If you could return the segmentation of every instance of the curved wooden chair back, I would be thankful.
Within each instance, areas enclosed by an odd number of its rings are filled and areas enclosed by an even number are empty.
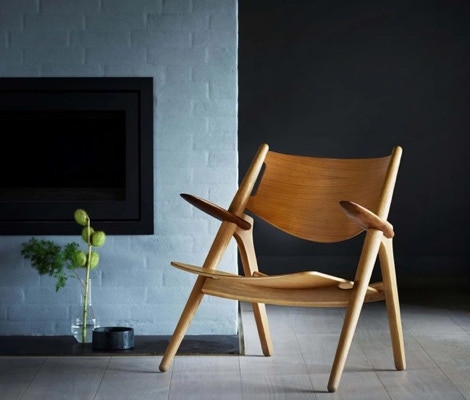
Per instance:
[[[381,201],[392,156],[366,159],[341,159],[308,157],[282,154],[269,151],[264,160],[264,168],[254,193],[248,201],[246,208],[254,214],[267,222],[292,235],[311,241],[327,243],[343,241],[359,234],[363,229],[346,216],[339,204],[343,200],[355,202],[377,214]],[[388,218],[384,209],[379,217]]]

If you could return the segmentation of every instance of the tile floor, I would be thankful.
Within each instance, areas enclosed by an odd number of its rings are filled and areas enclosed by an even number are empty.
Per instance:
[[[219,400],[306,399],[437,400],[470,399],[470,296],[465,292],[460,294],[450,293],[441,299],[431,295],[427,301],[419,302],[402,300],[402,316],[408,367],[406,371],[394,371],[386,318],[383,302],[365,305],[341,381],[337,393],[327,393],[326,388],[344,309],[310,309],[267,306],[275,354],[271,357],[262,357],[249,305],[241,303],[246,355],[202,356],[177,356],[169,372],[161,373],[157,369],[162,356],[64,357],[0,357],[0,400],[67,400],[80,399],[87,400],[214,399]]]

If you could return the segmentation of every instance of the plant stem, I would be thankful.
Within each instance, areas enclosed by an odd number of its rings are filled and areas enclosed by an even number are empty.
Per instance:
[[[90,273],[91,253],[92,245],[91,247],[90,241],[91,231],[90,220],[91,219],[87,218],[87,232],[88,254],[86,267],[85,286],[83,304],[82,327],[82,342],[84,345],[86,341],[87,319],[88,298],[89,292],[89,277]]]

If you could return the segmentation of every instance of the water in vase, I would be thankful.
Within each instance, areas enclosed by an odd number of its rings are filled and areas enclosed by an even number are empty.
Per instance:
[[[83,326],[82,321],[80,318],[76,318],[72,323],[71,327],[71,331],[77,342],[82,343],[83,343],[82,336],[82,328]],[[92,341],[92,335],[93,329],[97,326],[96,321],[96,319],[89,319],[86,325],[86,335],[84,343],[91,343]]]
[[[83,326],[83,317],[85,297],[85,288],[86,286],[84,282],[80,281],[79,294],[80,306],[75,310],[71,325],[71,331],[77,342],[82,343],[92,343],[92,330],[98,326],[91,300],[92,298],[91,294],[92,282],[89,278],[87,288],[88,288],[87,305],[86,307],[87,311],[87,316],[86,333],[85,340],[83,340],[83,334],[82,330]]]

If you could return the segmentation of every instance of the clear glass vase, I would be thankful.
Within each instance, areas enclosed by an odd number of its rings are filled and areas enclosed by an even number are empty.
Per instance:
[[[86,297],[85,294],[85,282],[80,281],[80,305],[74,312],[71,325],[71,331],[78,343],[92,343],[92,333],[94,328],[98,326],[92,303],[91,290],[91,279],[88,280],[88,292]],[[83,324],[83,320],[84,304],[86,304],[86,325]],[[85,298],[87,299],[85,303]]]

